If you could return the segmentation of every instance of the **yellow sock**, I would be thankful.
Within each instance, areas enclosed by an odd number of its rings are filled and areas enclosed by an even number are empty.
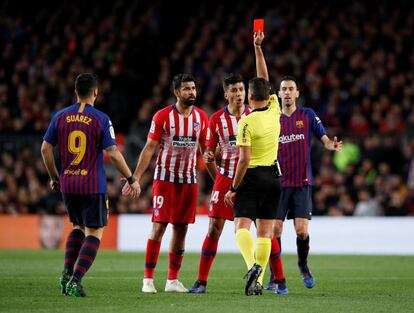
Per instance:
[[[247,269],[250,269],[253,265],[255,261],[254,256],[254,241],[252,236],[249,230],[245,229],[239,229],[236,233],[236,239],[237,245],[242,255],[247,266]]]
[[[262,268],[262,272],[258,279],[258,281],[262,286],[263,284],[263,279],[267,264],[270,256],[271,248],[271,238],[260,237],[258,239],[257,237],[256,254],[256,263],[260,265]]]

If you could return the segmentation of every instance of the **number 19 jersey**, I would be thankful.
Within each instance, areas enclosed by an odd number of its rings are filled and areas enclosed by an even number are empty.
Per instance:
[[[59,145],[60,163],[60,178],[61,192],[72,194],[91,194],[106,193],[106,178],[103,163],[103,150],[115,144],[115,134],[109,117],[104,113],[96,109],[90,105],[86,105],[83,111],[79,112],[80,104],[77,103],[57,112],[52,119],[45,135],[44,140],[54,146]]]

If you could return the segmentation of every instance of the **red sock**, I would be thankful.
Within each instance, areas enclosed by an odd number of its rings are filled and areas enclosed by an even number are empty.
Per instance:
[[[161,242],[148,239],[147,243],[146,252],[144,271],[144,278],[153,278],[156,265],[159,254]]]
[[[276,237],[273,237],[271,241],[271,252],[269,260],[271,270],[275,280],[283,280],[284,278],[283,267],[281,255],[281,251],[279,243]]]
[[[173,280],[178,279],[178,274],[181,267],[182,262],[183,258],[183,255],[178,255],[175,253],[171,253],[170,251],[169,256],[169,261],[168,276],[168,280]]]
[[[210,238],[207,234],[203,243],[201,255],[200,259],[199,268],[198,280],[204,281],[207,282],[210,269],[215,257],[217,251],[218,243],[218,239],[214,239]]]

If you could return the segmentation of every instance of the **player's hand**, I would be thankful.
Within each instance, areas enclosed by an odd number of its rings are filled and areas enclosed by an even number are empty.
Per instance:
[[[215,157],[213,152],[211,151],[205,151],[203,155],[203,159],[205,163],[211,163],[215,161]]]
[[[141,191],[140,185],[137,180],[134,183],[130,185],[127,182],[126,186],[127,185],[130,187],[131,191],[130,195],[133,199],[138,198],[139,198]]]
[[[255,46],[259,46],[261,45],[264,38],[264,33],[261,31],[259,31],[254,33],[254,44]]]
[[[51,190],[54,191],[59,191],[60,189],[60,185],[59,178],[54,178],[56,179],[51,179],[50,184]]]
[[[229,190],[226,194],[225,193],[224,200],[225,204],[229,207],[233,207],[234,205],[234,200],[236,193]]]
[[[333,150],[340,152],[342,151],[342,143],[343,145],[342,141],[338,141],[336,136],[335,136],[332,143]]]
[[[136,180],[131,186],[124,177],[123,179],[122,177],[121,181],[124,181],[124,184],[121,192],[123,196],[128,196],[134,198],[138,198],[140,194],[141,190],[140,185]]]

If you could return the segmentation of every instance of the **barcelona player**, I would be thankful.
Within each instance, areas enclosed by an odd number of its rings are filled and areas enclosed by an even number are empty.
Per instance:
[[[41,148],[41,152],[46,168],[51,179],[51,188],[55,191],[61,191],[67,212],[73,225],[73,229],[67,238],[64,265],[64,270],[60,279],[61,293],[83,298],[86,294],[81,284],[81,280],[94,261],[98,251],[104,228],[107,224],[108,210],[108,204],[106,194],[106,178],[103,163],[103,150],[107,151],[112,162],[126,179],[131,190],[132,197],[137,197],[139,190],[139,184],[132,178],[132,174],[116,145],[114,128],[108,116],[94,107],[94,103],[98,94],[98,83],[95,74],[85,73],[77,77],[75,83],[75,91],[78,99],[77,103],[59,111],[54,115],[45,135]],[[56,167],[52,148],[58,144],[61,162],[60,171]]]

